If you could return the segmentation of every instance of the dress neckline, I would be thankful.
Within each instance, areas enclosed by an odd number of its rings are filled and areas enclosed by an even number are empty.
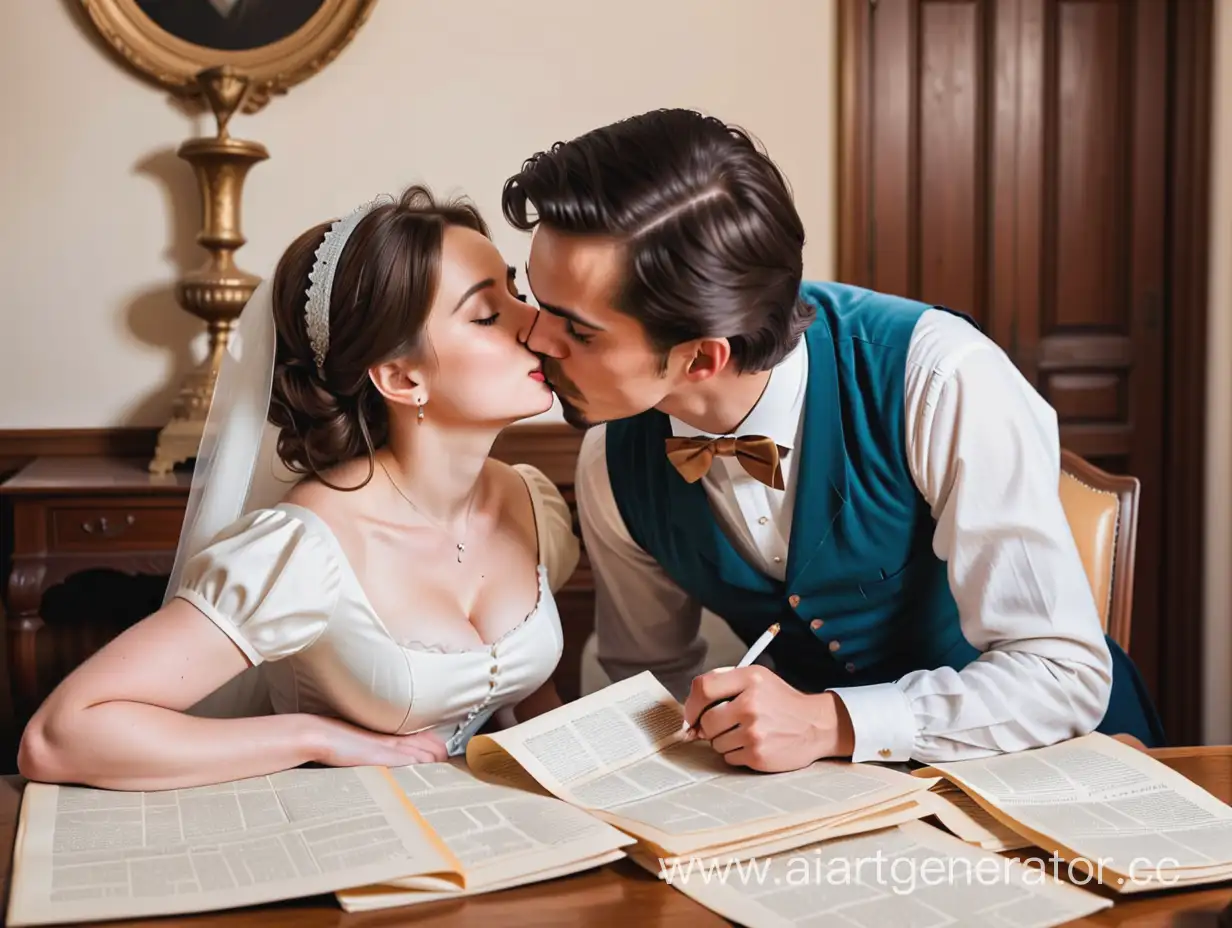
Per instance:
[[[280,502],[269,508],[280,510],[317,530],[328,541],[341,565],[349,575],[362,605],[388,638],[398,647],[416,654],[461,655],[483,654],[498,646],[527,625],[539,614],[546,598],[547,568],[542,559],[543,545],[541,535],[542,520],[537,493],[528,480],[519,473],[530,499],[534,521],[537,553],[536,566],[536,598],[531,610],[520,620],[491,641],[465,648],[436,650],[437,646],[425,645],[421,648],[412,647],[398,641],[374,607],[337,537],[326,521],[311,509],[294,503]]]

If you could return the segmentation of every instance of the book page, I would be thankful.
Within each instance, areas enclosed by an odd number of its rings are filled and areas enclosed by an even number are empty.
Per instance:
[[[432,763],[392,769],[393,778],[425,820],[463,866],[468,890],[602,856],[634,843],[634,839],[585,812],[552,797],[527,792],[514,787],[485,782],[455,763]],[[395,887],[414,889],[436,889],[420,876],[392,881]]]
[[[1032,841],[1019,834],[993,816],[966,793],[946,782],[916,798],[929,807],[929,812],[947,829],[963,841],[991,851],[1008,851],[1032,846]]]
[[[851,928],[882,928],[887,925],[986,928],[1050,928],[1110,907],[1112,901],[1053,879],[1044,869],[1027,866],[968,845],[924,823],[914,823],[800,848],[788,855],[762,858],[712,869],[683,865],[658,871],[659,877],[709,909],[748,928],[790,928],[794,926],[842,925]]]
[[[1232,808],[1152,757],[1106,736],[1096,733],[1047,747],[981,759],[934,765],[932,769],[952,779],[987,809],[1045,849],[1075,861],[1112,888],[1123,892],[1141,888],[1158,888],[1183,875],[1188,879],[1208,875],[1212,880],[1232,871]]]
[[[482,776],[488,768],[506,763],[503,754],[508,754],[550,793],[572,804],[585,805],[574,792],[583,785],[636,762],[652,757],[663,746],[683,739],[683,708],[650,672],[644,672],[505,730],[473,737],[468,744],[466,757],[469,768]]]
[[[383,768],[297,769],[213,786],[141,793],[33,784],[26,785],[18,826],[7,924],[14,926],[189,913],[231,908],[325,893],[415,874],[435,875],[450,884],[462,884],[461,865],[423,823]]]

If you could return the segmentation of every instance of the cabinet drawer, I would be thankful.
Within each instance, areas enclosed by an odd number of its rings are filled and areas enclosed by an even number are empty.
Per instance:
[[[176,548],[184,514],[182,506],[154,507],[147,505],[125,505],[121,503],[103,506],[52,509],[50,513],[50,548],[59,551],[76,551],[115,548],[152,550]]]

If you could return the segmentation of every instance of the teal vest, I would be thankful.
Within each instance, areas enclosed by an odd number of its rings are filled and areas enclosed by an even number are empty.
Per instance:
[[[800,691],[817,692],[834,687],[892,682],[909,672],[949,667],[960,670],[980,654],[963,636],[945,565],[931,550],[935,522],[908,469],[904,423],[905,364],[910,338],[921,314],[932,306],[844,285],[804,283],[800,295],[817,308],[816,320],[806,333],[808,380],[800,454],[785,583],[773,580],[744,562],[713,517],[703,485],[685,483],[666,457],[669,418],[654,410],[606,425],[606,458],[615,502],[632,537],[684,591],[720,617],[749,645],[775,620],[783,626],[769,650],[777,673]],[[1167,742],[1147,689],[1131,659],[1106,635],[1114,667],[1110,700],[1098,732],[1133,734],[1151,748]]]
[[[817,308],[816,320],[806,333],[808,376],[801,446],[790,453],[800,455],[785,583],[768,577],[741,559],[714,518],[701,483],[687,484],[665,455],[665,441],[671,434],[668,416],[654,410],[606,425],[606,457],[615,500],[629,532],[683,590],[720,617],[749,645],[775,620],[783,627],[769,651],[778,674],[799,689],[814,692],[836,686],[890,682],[913,670],[965,666],[980,653],[963,637],[944,562],[931,551],[935,523],[908,470],[903,417],[905,359],[914,327],[929,305],[844,285],[805,283],[800,294]]]

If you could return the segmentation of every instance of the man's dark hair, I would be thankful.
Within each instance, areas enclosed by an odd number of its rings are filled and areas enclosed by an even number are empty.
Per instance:
[[[804,230],[783,175],[745,131],[688,109],[656,110],[597,129],[532,156],[504,186],[502,206],[506,219],[525,232],[539,223],[565,234],[607,236],[623,243],[626,255],[621,283],[613,298],[615,307],[640,321],[655,348],[665,354],[673,346],[698,337],[728,337],[736,370],[748,372],[770,369],[789,353],[815,316],[813,307],[799,298]]]

